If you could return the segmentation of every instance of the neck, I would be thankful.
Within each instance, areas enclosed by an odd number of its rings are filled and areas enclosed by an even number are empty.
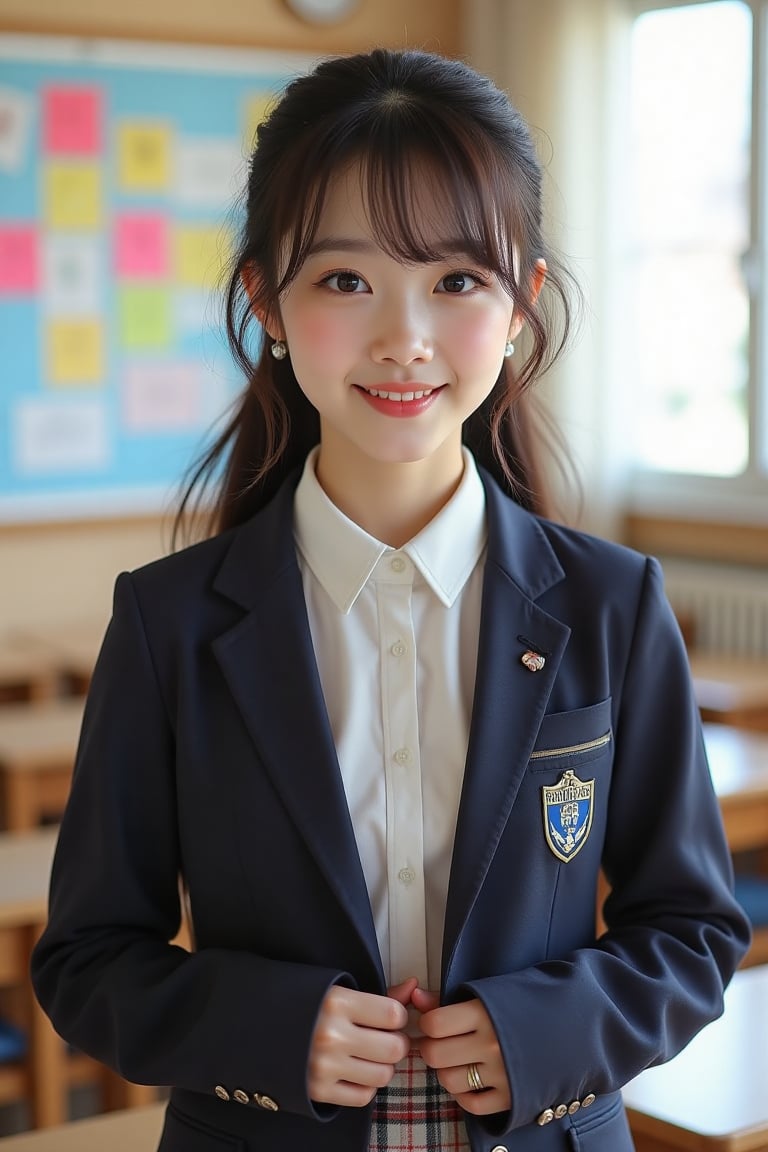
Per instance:
[[[319,483],[333,503],[350,519],[376,539],[394,548],[401,548],[429,523],[451,498],[460,483],[464,466],[460,448],[431,456],[428,460],[400,463],[381,462],[367,458],[363,461],[337,455],[323,440],[317,460],[316,472]]]

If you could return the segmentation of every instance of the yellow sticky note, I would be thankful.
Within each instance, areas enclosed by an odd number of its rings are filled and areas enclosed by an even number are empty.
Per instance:
[[[119,186],[122,191],[141,192],[162,192],[169,188],[171,176],[171,144],[172,134],[169,126],[161,123],[125,122],[119,126],[117,135],[118,177]]]
[[[266,92],[254,95],[247,99],[245,107],[245,140],[249,151],[254,147],[256,131],[261,122],[265,119],[268,112],[275,102],[275,94]]]
[[[48,323],[46,333],[46,348],[49,380],[55,385],[67,386],[76,385],[92,385],[102,383],[105,375],[103,323],[98,320],[85,319],[81,320],[53,320]]]
[[[164,288],[141,286],[125,286],[120,289],[118,299],[118,310],[120,341],[125,348],[167,348],[172,340],[170,293]]]
[[[102,225],[102,172],[96,164],[77,164],[51,163],[44,168],[44,182],[45,222],[51,229],[96,231]]]
[[[196,226],[180,226],[176,232],[176,278],[181,285],[210,288],[218,286],[221,281],[221,274],[232,254],[232,237],[230,231],[218,227]]]

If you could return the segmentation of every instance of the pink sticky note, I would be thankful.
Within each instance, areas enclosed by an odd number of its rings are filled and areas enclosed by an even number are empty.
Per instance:
[[[61,86],[51,86],[43,91],[43,147],[49,154],[90,155],[102,151],[102,95],[96,88]]]
[[[159,214],[125,214],[118,217],[115,224],[115,267],[118,275],[127,278],[155,279],[167,277],[169,269],[169,248],[167,219]]]
[[[22,225],[17,226],[7,225],[0,227],[0,292],[8,294],[26,294],[36,292],[38,284],[38,238],[36,229],[32,226]]]
[[[127,365],[124,375],[122,405],[124,426],[134,433],[168,432],[181,432],[199,428],[202,418],[201,376],[197,366],[184,363],[140,363]]]

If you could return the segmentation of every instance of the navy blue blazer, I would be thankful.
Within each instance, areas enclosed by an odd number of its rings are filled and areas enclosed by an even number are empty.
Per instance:
[[[333,982],[383,994],[385,983],[367,894],[315,663],[292,531],[293,478],[264,510],[238,528],[117,579],[113,614],[89,693],[71,795],[62,825],[52,877],[49,924],[32,957],[35,993],[62,1036],[136,1082],[172,1086],[161,1152],[366,1152],[371,1110],[319,1107],[306,1096],[307,1056],[320,1003]],[[489,530],[475,698],[445,919],[441,1000],[480,997],[495,1024],[511,1085],[510,1111],[467,1123],[473,1152],[628,1152],[632,1147],[619,1089],[643,1068],[668,1059],[721,1010],[723,989],[748,945],[749,927],[732,894],[730,859],[711,782],[684,649],[655,560],[534,517],[515,504],[484,474]],[[578,850],[563,845],[543,788],[558,785],[568,770],[592,789],[588,820],[577,820]],[[188,893],[197,948],[193,955],[169,944],[180,923],[179,876]],[[605,907],[606,932],[595,939],[596,883],[601,865],[613,889]],[[528,648],[545,654],[544,668],[532,673],[520,659]]]

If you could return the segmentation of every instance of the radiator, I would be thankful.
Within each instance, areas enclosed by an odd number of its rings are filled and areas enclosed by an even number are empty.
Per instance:
[[[696,647],[702,651],[733,654],[756,659],[768,659],[768,569],[757,567],[742,567],[700,562],[668,559],[662,559],[668,598],[679,617],[688,620],[692,626]]]

